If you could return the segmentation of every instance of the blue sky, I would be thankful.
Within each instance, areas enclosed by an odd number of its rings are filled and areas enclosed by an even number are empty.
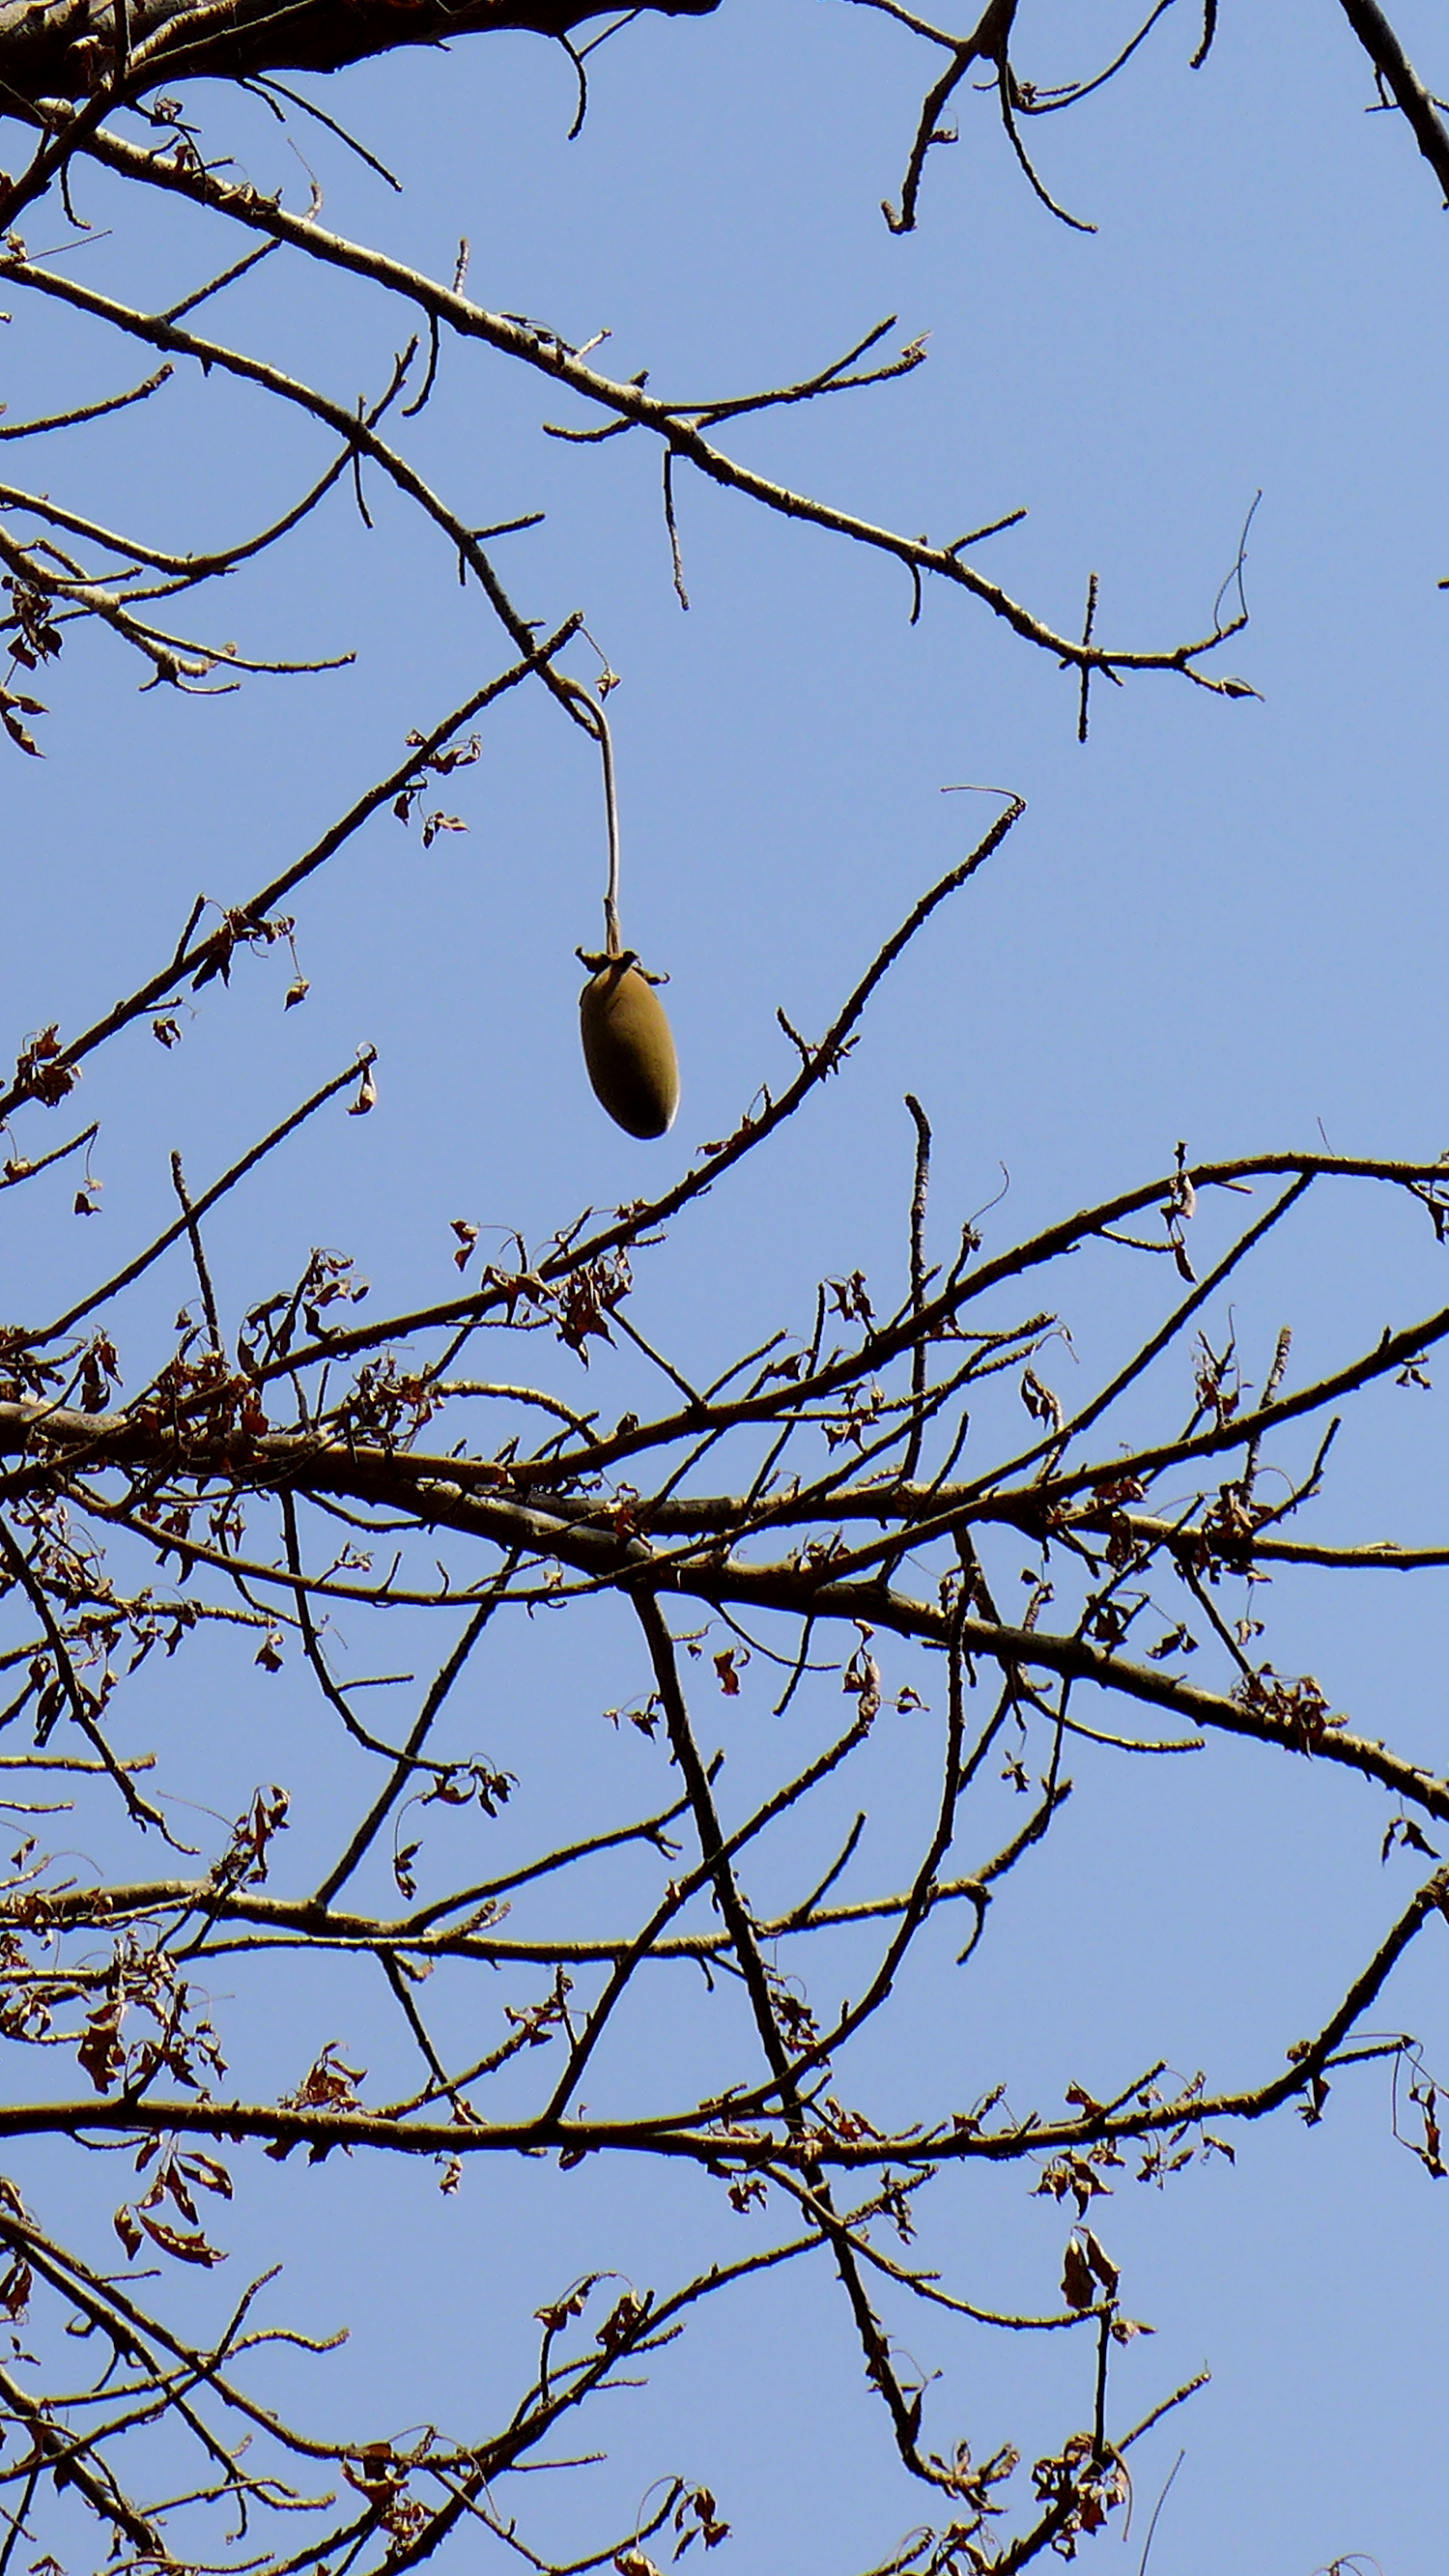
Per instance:
[[[1083,750],[1072,681],[964,596],[929,593],[916,627],[901,569],[679,474],[687,616],[672,593],[655,454],[633,437],[581,449],[539,437],[539,419],[582,417],[485,349],[450,347],[411,452],[475,523],[547,511],[496,555],[529,615],[582,609],[615,670],[627,937],[669,974],[685,1101],[673,1139],[642,1148],[605,1126],[577,1060],[574,943],[596,941],[604,855],[595,764],[540,691],[508,699],[441,800],[469,826],[431,846],[384,815],[296,903],[307,1005],[281,1016],[282,966],[247,963],[168,1054],[137,1032],[86,1075],[105,1216],[53,1224],[6,1247],[16,1310],[47,1311],[169,1214],[168,1148],[208,1176],[363,1042],[379,1047],[377,1110],[315,1130],[215,1224],[211,1253],[238,1311],[324,1241],[346,1247],[390,1305],[447,1294],[454,1218],[541,1238],[581,1208],[636,1196],[787,1071],[774,1007],[815,1031],[894,921],[982,828],[969,780],[1020,790],[1027,818],[874,1006],[858,1056],[800,1122],[641,1271],[640,1324],[696,1370],[808,1310],[816,1277],[857,1267],[899,1294],[914,1090],[933,1116],[939,1240],[1011,1182],[991,1227],[1017,1229],[1194,1155],[1294,1144],[1419,1157],[1449,1146],[1442,886],[1446,773],[1446,232],[1434,185],[1329,0],[1227,10],[1208,66],[1186,69],[1199,25],[1172,11],[1117,84],[1031,135],[1050,188],[1098,231],[1068,232],[1032,198],[984,98],[960,100],[960,142],[931,156],[916,235],[886,231],[929,59],[903,29],[845,0],[727,0],[710,19],[637,22],[595,55],[580,139],[568,61],[537,39],[494,35],[302,82],[407,181],[396,199],[316,127],[292,127],[335,224],[446,276],[466,234],[473,294],[581,340],[608,327],[607,363],[691,398],[784,381],[834,356],[890,311],[930,355],[906,381],[732,432],[751,463],[868,516],[940,537],[1028,506],[981,563],[1065,632],[1099,573],[1098,636],[1137,647],[1206,632],[1250,506],[1249,629],[1227,653],[1262,696],[1231,704],[1161,675],[1098,691]],[[1158,2327],[1120,2365],[1124,2420],[1205,2364],[1213,2385],[1144,2451],[1137,2521],[1094,2555],[1135,2569],[1153,2494],[1187,2450],[1153,2549],[1153,2576],[1298,2576],[1361,2549],[1389,2576],[1421,2576],[1440,2554],[1447,2204],[1390,2135],[1385,2079],[1346,2075],[1319,2129],[1287,2117],[1159,2196],[1122,2179],[1099,2217],[1132,2310]],[[146,694],[110,639],[78,638],[45,679],[44,764],[10,759],[6,1025],[87,1020],[166,949],[197,891],[237,900],[504,657],[447,552],[369,480],[370,534],[343,485],[292,545],[229,586],[209,630],[279,654],[358,652],[348,671],[203,702]],[[851,2078],[922,2112],[949,2087],[1053,2105],[1073,2078],[1102,2093],[1160,2054],[1217,2082],[1256,2078],[1318,2020],[1410,1890],[1377,1791],[1218,1742],[1179,1764],[1075,1761],[1074,1807],[1036,1873],[1013,1883],[967,1988],[943,1932]],[[653,2280],[712,2240],[714,2201],[675,2178],[477,2173],[461,2193],[336,2163],[250,2174],[230,2269],[281,2242],[292,2313],[352,2318],[355,2343],[306,2402],[401,2424],[504,2391],[533,2307],[594,2262]],[[874,2564],[922,2513],[866,2396],[829,2282],[792,2274],[696,2325],[644,2398],[617,2400],[607,2484],[536,2499],[558,2547],[584,2546],[666,2466],[710,2483],[735,2527],[735,2564],[823,2576]],[[240,533],[325,461],[320,435],[185,369],[164,395],[31,469],[79,504],[180,547]],[[642,1686],[631,1636],[604,1612],[501,1649],[461,1734],[584,1817],[661,1764],[598,1717]],[[1270,1648],[1355,1720],[1443,1769],[1440,1577],[1275,1585]],[[1303,1374],[1445,1297],[1429,1233],[1361,1195],[1305,1217],[1235,1311],[1257,1374],[1287,1319]],[[137,1740],[169,1742],[197,1800],[234,1813],[258,1779],[288,1782],[301,1876],[342,1774],[291,1670],[263,1697],[248,1656],[215,1654],[204,1723],[178,1669],[136,1711]],[[368,293],[278,257],[213,316],[348,401],[379,390],[405,325]],[[941,2433],[1047,2448],[1087,2412],[1083,2355],[918,2324],[910,2348],[943,2378]],[[1443,1395],[1388,1391],[1366,1401],[1321,1514],[1324,1534],[1445,1537]],[[1050,2304],[1066,2226],[1015,2172],[940,2184],[924,2248],[986,2304]],[[79,278],[160,302],[208,273],[207,228],[85,173]],[[128,381],[121,344],[11,297],[10,414]],[[1047,81],[1091,70],[1130,17],[1048,0],[1023,23],[1021,71]],[[216,86],[197,93],[209,142],[303,203],[307,178],[265,110]],[[1069,1314],[1082,1383],[1136,1321],[1140,1284],[1084,1261]],[[1449,2072],[1442,1929],[1433,1926],[1385,2002]],[[718,1722],[745,1782],[773,1760],[759,1669]],[[370,2046],[362,1991],[299,2004],[298,2075],[314,2038]],[[615,2081],[692,2047],[688,2013],[631,2028]],[[125,1316],[141,1377],[189,1284],[180,1272]],[[928,1752],[902,1728],[871,1752],[881,1811]],[[1401,2],[1395,23],[1446,84],[1437,13]],[[620,1410],[635,1379],[601,1353],[588,1400]],[[267,2032],[239,1995],[240,2067]],[[51,207],[26,218],[32,250],[62,237]]]

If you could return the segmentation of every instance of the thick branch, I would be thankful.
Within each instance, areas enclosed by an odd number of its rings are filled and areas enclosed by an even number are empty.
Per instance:
[[[401,45],[436,45],[476,31],[524,30],[557,40],[589,18],[610,14],[611,0],[467,0],[456,8],[441,0],[349,0],[345,8],[332,0],[221,0],[133,0],[128,12],[131,62],[143,57],[146,86],[163,79],[250,76],[281,68],[328,72]],[[106,0],[65,0],[57,9],[35,10],[28,0],[8,0],[0,13],[0,62],[11,105],[48,96],[83,97],[96,60],[108,65],[115,58],[118,11]],[[654,14],[709,14],[719,0],[642,0]]]
[[[1351,27],[1373,63],[1381,82],[1390,92],[1405,115],[1420,150],[1435,173],[1449,205],[1449,133],[1432,94],[1414,70],[1399,39],[1376,0],[1340,0]]]

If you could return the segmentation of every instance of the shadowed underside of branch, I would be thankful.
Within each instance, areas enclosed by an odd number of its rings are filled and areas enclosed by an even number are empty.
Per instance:
[[[148,84],[169,79],[245,77],[281,68],[328,72],[400,46],[437,45],[475,32],[524,31],[560,41],[589,20],[614,14],[607,0],[466,0],[455,8],[443,0],[283,0],[154,0],[58,0],[58,5],[36,8],[31,0],[9,0],[0,11],[0,64],[11,101],[84,96],[95,84],[96,68],[116,61],[118,39]],[[652,14],[708,15],[720,0],[644,0]]]

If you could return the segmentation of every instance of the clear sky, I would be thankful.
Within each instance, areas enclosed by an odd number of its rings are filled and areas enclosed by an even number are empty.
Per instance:
[[[1249,508],[1248,627],[1226,658],[1262,695],[1230,704],[1163,675],[1097,690],[1084,750],[1073,681],[963,595],[928,592],[918,625],[900,568],[678,474],[687,615],[673,594],[654,449],[631,437],[580,448],[538,434],[582,414],[484,349],[450,347],[411,452],[475,524],[547,512],[497,553],[529,615],[581,608],[615,671],[628,938],[669,974],[685,1101],[673,1139],[639,1147],[601,1120],[577,1060],[574,944],[597,941],[603,853],[596,764],[539,690],[510,698],[440,800],[468,826],[429,848],[385,815],[296,904],[306,1007],[281,1015],[282,967],[248,965],[167,1053],[138,1033],[86,1077],[105,1215],[23,1239],[6,1201],[7,1307],[40,1312],[166,1219],[170,1146],[208,1175],[365,1041],[380,1049],[375,1113],[310,1137],[217,1223],[212,1256],[238,1309],[322,1242],[345,1246],[391,1305],[447,1294],[455,1218],[539,1237],[654,1184],[788,1066],[774,1007],[813,1032],[897,917],[982,827],[967,781],[1019,789],[1029,810],[1001,856],[893,980],[845,1077],[641,1279],[640,1324],[699,1371],[808,1308],[815,1278],[859,1267],[898,1294],[916,1092],[934,1120],[940,1240],[1009,1181],[1012,1230],[1195,1156],[1291,1144],[1429,1158],[1449,1144],[1444,996],[1449,235],[1435,186],[1331,0],[1227,6],[1208,66],[1188,72],[1201,17],[1172,9],[1119,82],[1031,134],[1044,179],[1094,233],[1067,230],[1033,198],[984,97],[961,97],[959,143],[932,154],[914,236],[886,230],[930,59],[904,29],[846,0],[727,0],[709,19],[638,20],[593,56],[583,133],[563,52],[514,34],[395,56],[306,87],[406,181],[396,198],[326,134],[215,86],[197,94],[209,144],[300,205],[314,169],[330,221],[446,277],[466,234],[471,293],[581,341],[606,328],[609,366],[690,399],[793,379],[892,313],[929,360],[902,382],[731,432],[751,463],[864,515],[940,538],[1028,507],[978,560],[1033,610],[1070,632],[1097,571],[1101,640],[1153,647],[1207,632]],[[1152,2500],[1182,2446],[1152,2576],[1302,2576],[1352,2550],[1403,2576],[1440,2565],[1449,2200],[1392,2138],[1386,2078],[1374,2068],[1340,2079],[1321,2127],[1288,2116],[1157,2194],[1122,2176],[1098,2220],[1132,2311],[1157,2327],[1120,2365],[1124,2421],[1205,2364],[1213,2383],[1144,2450],[1133,2535],[1095,2553],[1135,2570]],[[87,1020],[165,949],[198,891],[239,900],[502,658],[478,595],[372,478],[369,534],[347,489],[208,612],[249,651],[359,655],[347,671],[202,702],[149,693],[107,637],[79,637],[42,683],[44,764],[8,758],[7,1028]],[[944,1936],[852,2079],[916,2110],[1008,2080],[1014,2104],[1054,2108],[1074,2078],[1103,2095],[1159,2055],[1216,2083],[1260,2080],[1320,2018],[1410,1890],[1379,1791],[1218,1741],[1185,1763],[1074,1762],[1077,1797],[1036,1877],[1013,1887],[966,1992]],[[305,2403],[397,2429],[450,2401],[461,2434],[507,2386],[533,2309],[587,2265],[660,2280],[707,2237],[690,2185],[614,2174],[473,2173],[460,2196],[339,2162],[248,2170],[229,2271],[281,2244],[290,2314],[356,2331]],[[611,2419],[608,2488],[561,2480],[537,2508],[558,2548],[589,2545],[661,2468],[708,2481],[737,2534],[719,2563],[828,2576],[874,2565],[929,2507],[901,2473],[826,2280],[790,2275],[704,2320]],[[241,533],[325,461],[321,436],[184,369],[163,397],[45,457],[54,491],[179,548]],[[1276,1585],[1268,1650],[1377,1735],[1443,1769],[1442,1577]],[[1281,1245],[1234,1315],[1258,1378],[1285,1320],[1303,1373],[1444,1299],[1444,1252],[1366,1198],[1326,1206]],[[646,1754],[599,1723],[640,1685],[629,1636],[604,1622],[522,1639],[459,1734],[587,1815]],[[262,1778],[291,1787],[299,1885],[338,1771],[300,1681],[220,1660],[205,1711],[165,1675],[133,1722],[148,1744],[170,1733],[199,1801],[230,1815]],[[281,256],[235,290],[216,319],[349,401],[380,390],[404,326],[399,309]],[[915,2356],[945,2376],[941,2434],[1045,2450],[1088,2411],[1081,2355],[920,2324]],[[1324,1534],[1447,1538],[1443,1395],[1389,1390],[1365,1403],[1319,1522]],[[986,2305],[1050,2305],[1066,2223],[1016,2172],[940,2184],[924,2250]],[[101,233],[72,273],[161,303],[208,273],[204,227],[82,173],[76,204]],[[13,299],[5,395],[13,415],[127,380],[121,344]],[[1046,83],[1088,72],[1130,31],[1130,11],[1045,0],[1023,12],[1019,70]],[[1433,1925],[1380,2009],[1449,2076],[1445,1930]],[[1083,1267],[1063,1381],[1121,1343],[1120,1274]],[[316,2042],[369,2045],[370,2001],[299,2007],[298,2075]],[[747,1779],[772,1721],[757,1673],[719,1722]],[[1408,50],[1449,87],[1441,13],[1396,0]],[[623,2070],[690,2047],[687,2025],[633,2030]],[[186,1281],[133,1315],[138,1375]],[[588,1400],[621,1409],[631,1373],[600,1353]],[[912,1751],[873,1747],[879,1800]],[[33,251],[63,237],[51,206],[26,218]],[[572,1398],[577,1363],[539,1354]]]

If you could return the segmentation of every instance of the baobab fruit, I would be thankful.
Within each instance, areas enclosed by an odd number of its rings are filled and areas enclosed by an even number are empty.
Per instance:
[[[600,957],[579,952],[583,962],[595,970],[580,995],[581,1034],[586,1067],[594,1093],[615,1123],[638,1139],[662,1136],[673,1123],[679,1100],[678,1064],[670,1025],[651,978],[640,966],[635,952],[626,950],[616,956]]]

